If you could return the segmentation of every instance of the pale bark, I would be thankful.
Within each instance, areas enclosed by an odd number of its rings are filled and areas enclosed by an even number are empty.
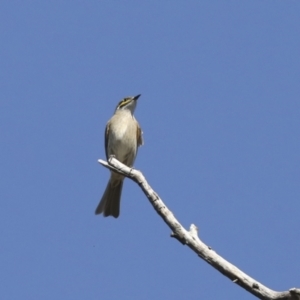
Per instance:
[[[99,159],[98,162],[107,168],[123,175],[135,181],[140,187],[156,211],[162,218],[172,231],[171,236],[175,238],[184,245],[186,245],[196,253],[200,257],[228,278],[234,283],[240,286],[258,298],[266,300],[276,299],[287,300],[300,300],[300,289],[294,288],[287,291],[279,292],[270,289],[246,274],[216,253],[213,249],[202,242],[198,236],[198,229],[193,223],[188,231],[184,228],[175,217],[172,212],[168,209],[156,192],[152,189],[141,172],[137,170],[130,168],[123,164],[113,157],[110,157],[108,162]]]

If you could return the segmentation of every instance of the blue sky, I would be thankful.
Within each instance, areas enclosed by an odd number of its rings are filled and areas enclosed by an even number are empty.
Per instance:
[[[152,208],[138,186],[129,180],[125,180],[119,219],[95,216],[94,211],[108,181],[109,171],[97,163],[97,159],[104,158],[104,126],[122,97],[142,93],[135,114],[143,129],[145,144],[139,151],[135,166],[142,171],[152,186],[186,229],[193,223],[200,228],[200,238],[225,258],[262,283],[275,290],[286,290],[295,286],[300,287],[299,255],[300,163],[300,83],[300,5],[299,1],[249,1],[54,1],[2,1],[0,12],[0,132],[1,198],[0,219],[1,235],[0,258],[1,299],[196,299],[254,299],[250,295],[209,266],[188,249],[169,237],[170,231]]]

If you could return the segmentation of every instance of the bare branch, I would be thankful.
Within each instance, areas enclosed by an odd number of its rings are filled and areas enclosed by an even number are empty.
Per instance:
[[[288,291],[280,292],[274,291],[263,285],[243,272],[239,269],[216,253],[213,249],[202,242],[198,236],[198,229],[193,223],[188,231],[184,228],[175,217],[173,213],[169,210],[155,191],[150,186],[141,172],[137,170],[130,168],[123,164],[113,157],[110,157],[108,161],[98,160],[98,162],[107,168],[123,175],[135,181],[140,187],[154,208],[164,221],[168,225],[172,231],[171,236],[175,238],[183,244],[186,245],[196,253],[200,257],[224,275],[230,279],[233,283],[237,284],[258,298],[266,300],[276,299],[285,300],[300,300],[300,289],[293,288]]]

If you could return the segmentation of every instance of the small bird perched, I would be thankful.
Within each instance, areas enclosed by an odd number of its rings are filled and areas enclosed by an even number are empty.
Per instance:
[[[142,131],[138,123],[133,114],[136,107],[137,101],[140,95],[132,97],[126,97],[119,102],[112,117],[108,122],[105,129],[105,145],[106,157],[108,161],[110,156],[115,156],[115,158],[124,164],[130,167],[132,166],[136,157],[138,148],[143,142]],[[111,216],[118,218],[120,211],[120,202],[124,176],[121,175],[114,172],[111,172],[110,178],[104,193],[99,204],[96,209],[95,214],[99,214],[103,213],[104,217]]]

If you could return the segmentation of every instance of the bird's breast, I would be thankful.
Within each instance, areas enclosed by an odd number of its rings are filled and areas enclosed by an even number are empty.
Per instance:
[[[132,165],[136,154],[137,146],[137,141],[136,134],[137,130],[136,123],[135,119],[130,115],[123,115],[125,116],[120,116],[115,120],[112,119],[110,123],[108,139],[108,155],[115,155],[117,159],[124,163],[127,162],[127,165]]]

